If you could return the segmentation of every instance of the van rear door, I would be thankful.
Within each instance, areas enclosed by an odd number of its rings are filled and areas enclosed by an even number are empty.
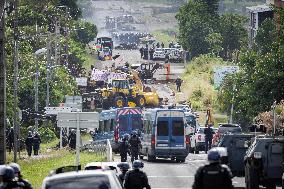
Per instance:
[[[157,121],[156,138],[156,147],[157,149],[161,148],[163,149],[168,148],[170,147],[169,140],[170,139],[169,135],[170,125],[169,118],[167,117],[158,117]]]
[[[185,130],[184,117],[177,117],[173,116],[172,118],[171,116],[170,133],[170,147],[173,149],[182,149],[186,147],[185,144]]]

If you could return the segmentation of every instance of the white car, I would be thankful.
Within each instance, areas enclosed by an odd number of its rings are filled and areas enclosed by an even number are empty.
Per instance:
[[[158,51],[156,50],[153,55],[153,59],[165,59],[166,57],[166,56],[165,52],[161,50],[162,51]]]
[[[77,188],[84,189],[102,189],[100,188],[109,189],[122,189],[122,187],[116,175],[113,171],[106,171],[98,170],[94,171],[92,170],[88,170],[86,171],[70,172],[58,174],[48,177],[45,178],[42,184],[42,189],[73,189]]]
[[[195,153],[198,154],[200,150],[201,151],[205,151],[205,138],[204,129],[207,127],[199,127],[196,132],[196,133],[191,136],[190,139],[190,151]],[[217,133],[217,128],[212,128],[215,133]],[[214,136],[213,137],[214,139]],[[213,146],[213,143],[212,144]]]

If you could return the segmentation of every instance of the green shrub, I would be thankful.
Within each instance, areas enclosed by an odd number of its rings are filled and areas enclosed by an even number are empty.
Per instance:
[[[57,138],[54,132],[50,129],[45,127],[41,127],[40,129],[39,127],[39,133],[41,137],[42,143],[47,143],[52,141],[56,139]]]

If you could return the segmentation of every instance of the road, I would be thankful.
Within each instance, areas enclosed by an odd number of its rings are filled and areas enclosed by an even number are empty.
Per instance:
[[[194,181],[194,176],[197,169],[201,166],[207,163],[207,155],[203,153],[199,154],[189,154],[185,162],[186,163],[177,163],[168,159],[158,159],[154,162],[147,162],[147,159],[143,160],[144,164],[143,170],[147,173],[150,184],[153,189],[190,189]],[[245,188],[245,183],[244,178],[240,178],[237,177],[233,179],[234,188],[243,189]],[[116,155],[115,161],[119,159]],[[128,159],[130,162],[130,157]]]

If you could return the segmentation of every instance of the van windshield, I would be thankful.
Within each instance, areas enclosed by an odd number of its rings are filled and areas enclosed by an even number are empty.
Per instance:
[[[172,124],[173,124],[172,127],[172,135],[175,136],[183,136],[184,134],[184,124],[183,120],[174,120]]]
[[[169,132],[168,125],[168,121],[159,121],[158,119],[157,128],[157,135],[160,136],[168,136]]]

